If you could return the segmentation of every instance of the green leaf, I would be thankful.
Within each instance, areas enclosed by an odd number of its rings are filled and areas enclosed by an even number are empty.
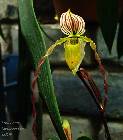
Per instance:
[[[117,47],[118,57],[119,59],[122,55],[123,57],[123,11],[122,14],[120,18],[119,25],[119,29],[117,41]]]
[[[33,4],[32,0],[18,0],[19,10],[19,16],[21,27],[22,32],[28,44],[29,49],[32,55],[35,67],[36,68],[38,64],[38,62],[41,56],[45,54],[46,50],[43,37],[38,23],[36,19],[36,17],[34,13]],[[55,95],[54,94],[54,89],[53,82],[52,80],[50,67],[48,59],[44,62],[46,63],[42,65],[41,72],[39,75],[38,81],[38,85],[40,93],[40,95],[44,100],[45,101],[49,111],[50,115],[51,118],[57,132],[61,140],[66,140],[66,137],[63,130],[62,126],[62,122],[59,111]]]
[[[118,18],[118,0],[97,0],[97,14],[99,22],[103,36],[108,48],[109,52],[111,53],[112,46],[114,39],[116,31]]]
[[[76,140],[93,140],[88,137],[84,136],[83,136],[81,137],[80,137]]]

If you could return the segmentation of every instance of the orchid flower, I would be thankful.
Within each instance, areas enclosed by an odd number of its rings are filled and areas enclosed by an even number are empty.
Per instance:
[[[101,64],[100,58],[96,50],[96,46],[94,42],[89,38],[83,35],[85,31],[85,23],[82,17],[79,16],[74,14],[69,10],[68,11],[62,14],[60,18],[60,25],[61,31],[65,34],[69,36],[62,38],[61,38],[55,42],[52,46],[50,46],[46,53],[39,61],[38,67],[36,71],[36,73],[38,73],[40,72],[40,68],[42,64],[46,58],[47,56],[51,55],[56,47],[62,44],[64,44],[65,54],[65,59],[67,64],[69,68],[72,72],[75,75],[81,63],[84,58],[85,54],[85,47],[86,43],[90,43],[90,45],[92,49],[95,53],[95,57],[98,63]]]
[[[53,53],[54,49],[58,46],[64,45],[65,55],[65,59],[68,66],[71,71],[72,71],[73,75],[76,75],[76,72],[78,75],[78,72],[82,71],[82,67],[80,70],[79,67],[83,60],[85,55],[85,51],[86,43],[89,43],[92,50],[94,51],[95,57],[96,60],[99,65],[99,68],[101,73],[104,78],[104,89],[105,93],[104,100],[103,99],[100,103],[99,101],[99,105],[101,109],[100,111],[104,111],[107,100],[107,92],[108,88],[107,81],[107,76],[104,68],[101,62],[100,56],[99,56],[97,52],[95,43],[89,38],[83,35],[85,32],[85,23],[82,17],[79,16],[74,14],[69,10],[68,11],[62,14],[60,18],[60,25],[61,31],[68,37],[61,38],[54,43],[54,44],[49,47],[44,56],[41,56],[41,57],[38,63],[36,70],[34,74],[34,78],[32,82],[32,92],[34,93],[35,86],[39,73],[40,73],[42,64],[44,63],[47,57]],[[66,120],[65,119],[62,123],[62,126],[65,134],[67,138],[67,140],[72,140],[72,138],[71,129],[68,121]],[[33,127],[33,131],[35,135],[35,126],[36,128],[35,122],[36,118],[35,99],[34,94],[32,95],[33,113],[33,122],[34,120]],[[93,81],[93,80],[87,78],[88,82],[89,80],[89,88],[95,91],[95,90],[98,92],[98,91],[99,90],[94,88],[96,87]],[[98,95],[100,98],[100,93],[98,93],[94,93],[94,97],[95,95],[98,100]],[[88,76],[88,74],[84,73],[85,75],[81,78]]]
[[[83,35],[85,32],[85,23],[82,17],[79,16],[74,14],[69,10],[68,11],[62,14],[60,18],[60,25],[61,31],[68,37],[61,38],[54,43],[54,44],[49,47],[44,56],[42,56],[38,63],[37,68],[34,74],[34,78],[32,82],[32,89],[34,93],[34,88],[42,65],[45,61],[48,56],[52,54],[54,50],[57,46],[61,46],[61,44],[64,44],[65,55],[65,59],[68,66],[71,71],[72,71],[73,75],[75,75],[79,68],[79,67],[83,60],[85,55],[85,51],[86,43],[89,43],[91,48],[94,52],[95,54],[95,58],[99,66],[100,71],[104,78],[104,82],[105,96],[107,95],[107,83],[105,70],[101,62],[100,56],[98,54],[96,50],[96,46],[94,42],[89,38]],[[63,122],[63,126],[65,133],[69,140],[73,139],[71,135],[66,128],[68,125],[67,121]],[[36,117],[36,113],[34,105],[34,99],[32,99],[34,111],[33,115],[35,119]]]
[[[101,65],[101,60],[99,55],[98,54],[96,50],[96,46],[94,42],[89,38],[83,35],[85,32],[85,23],[83,18],[79,16],[74,14],[69,10],[68,11],[62,14],[60,18],[60,25],[61,31],[68,37],[61,38],[54,43],[54,44],[50,46],[46,52],[46,54],[40,58],[35,74],[35,75],[34,79],[32,85],[33,88],[40,72],[41,66],[49,55],[51,55],[56,47],[62,45],[60,44],[64,44],[65,54],[65,59],[67,64],[69,68],[72,72],[75,75],[79,68],[79,67],[83,60],[85,55],[85,51],[86,43],[89,43],[92,50],[93,50],[95,54],[95,58],[97,61],[98,62],[100,71],[104,77],[104,85],[105,93],[107,93],[107,88],[106,75],[105,70],[102,64]]]

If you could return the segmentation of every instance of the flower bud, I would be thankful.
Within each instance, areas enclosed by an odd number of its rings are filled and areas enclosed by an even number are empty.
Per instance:
[[[63,125],[62,126],[65,134],[67,138],[67,140],[72,140],[72,134],[70,125],[68,121],[67,120],[63,120]]]

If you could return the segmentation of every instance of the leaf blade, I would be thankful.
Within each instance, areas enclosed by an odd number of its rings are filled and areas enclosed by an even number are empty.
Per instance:
[[[22,0],[18,0],[19,8],[19,15],[21,26],[22,31],[25,38],[27,40],[28,46],[33,58],[35,67],[36,68],[38,64],[38,62],[41,56],[46,52],[46,48],[44,42],[41,30],[35,16],[33,6],[32,0],[25,0],[27,1]],[[49,111],[50,115],[51,118],[61,140],[66,140],[66,136],[65,135],[62,127],[62,123],[58,107],[55,95],[54,94],[54,90],[50,67],[48,59],[47,59],[42,67],[42,72],[39,74],[38,83],[40,93],[40,97],[41,95],[45,101]]]
[[[120,18],[119,24],[119,28],[117,42],[117,48],[118,58],[122,58],[120,57],[123,56],[123,12],[122,10],[122,14]]]
[[[117,27],[118,15],[118,1],[116,0],[97,0],[97,15],[101,29],[105,42],[107,45],[109,52],[111,53],[113,43]]]

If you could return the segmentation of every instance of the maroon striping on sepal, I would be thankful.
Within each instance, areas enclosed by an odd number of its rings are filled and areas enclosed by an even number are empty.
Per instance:
[[[79,16],[74,14],[68,10],[68,11],[62,14],[60,20],[60,24],[61,30],[64,34],[68,35],[73,34],[75,35],[76,34],[80,35],[84,33],[85,31],[85,23],[82,17]]]

